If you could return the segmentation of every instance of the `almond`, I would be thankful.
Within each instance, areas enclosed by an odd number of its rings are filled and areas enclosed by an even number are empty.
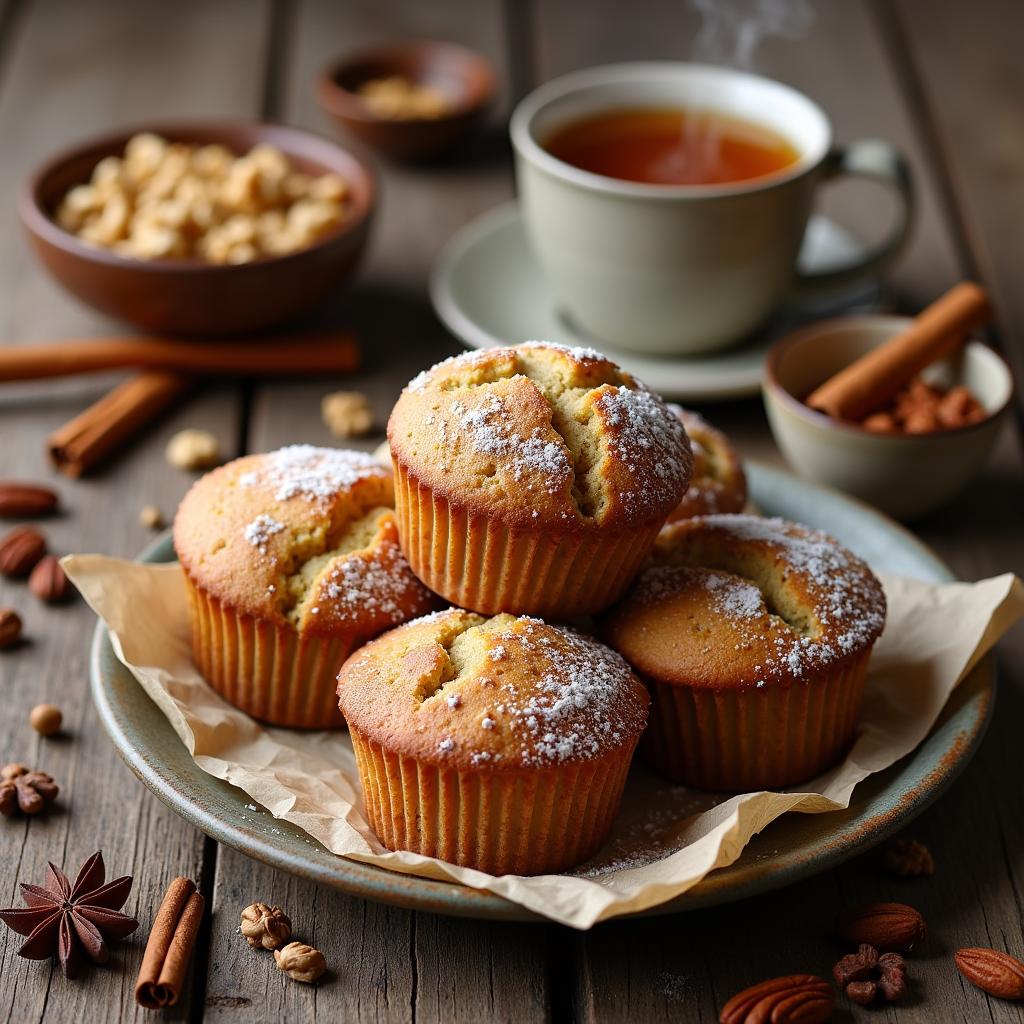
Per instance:
[[[902,903],[877,903],[844,912],[836,921],[836,931],[839,936],[854,944],[868,944],[881,951],[908,951],[927,939],[927,927],[921,914],[914,908]]]
[[[955,962],[959,971],[968,981],[989,994],[1002,999],[1017,1000],[1024,998],[1024,962],[1006,953],[989,948],[965,948],[958,951],[955,956]]]
[[[21,638],[22,628],[22,621],[13,609],[0,609],[0,649],[7,649],[16,645]]]
[[[46,553],[46,542],[44,536],[32,526],[18,526],[0,538],[0,573],[8,577],[19,578],[26,577]]]
[[[48,603],[60,603],[65,601],[72,595],[72,587],[61,566],[58,558],[54,555],[46,555],[36,565],[29,576],[28,585],[32,593],[41,600]]]
[[[821,1024],[829,1019],[835,1007],[836,1000],[835,991],[829,983],[815,975],[797,974],[772,979],[751,987],[732,997],[720,1011],[719,1024],[752,1024],[769,1021],[774,1024]]]
[[[0,518],[10,518],[33,517],[45,515],[52,511],[58,503],[58,496],[54,491],[42,486],[12,481],[0,481]]]

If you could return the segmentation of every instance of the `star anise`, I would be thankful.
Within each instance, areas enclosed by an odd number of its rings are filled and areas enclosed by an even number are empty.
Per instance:
[[[55,864],[49,864],[44,887],[20,883],[26,908],[0,910],[0,919],[16,932],[29,937],[17,952],[26,959],[44,959],[56,953],[67,977],[76,977],[83,963],[82,952],[99,964],[109,959],[107,942],[122,939],[137,929],[138,921],[118,911],[127,900],[132,884],[131,876],[123,876],[104,885],[105,869],[101,852],[96,852],[82,867],[73,885]]]

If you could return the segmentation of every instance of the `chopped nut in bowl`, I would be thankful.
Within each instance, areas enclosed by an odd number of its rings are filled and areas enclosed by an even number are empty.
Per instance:
[[[317,79],[317,97],[324,112],[345,129],[387,156],[402,159],[415,159],[436,156],[460,143],[479,123],[495,92],[495,77],[491,66],[481,55],[453,43],[429,41],[406,41],[347,56],[329,65]]]
[[[30,179],[20,198],[20,210],[36,252],[58,280],[81,299],[101,310],[150,330],[183,334],[226,334],[263,329],[298,313],[332,290],[352,272],[365,245],[375,196],[372,174],[360,160],[329,140],[294,128],[256,122],[197,122],[163,125],[115,134],[67,151],[46,164]]]

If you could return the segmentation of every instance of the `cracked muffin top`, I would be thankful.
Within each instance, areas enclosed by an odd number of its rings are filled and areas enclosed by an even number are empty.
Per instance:
[[[370,636],[437,607],[437,599],[414,576],[399,548],[390,472],[365,453],[297,445],[269,453],[243,457],[216,469],[193,484],[174,517],[174,545],[182,566],[196,585],[237,611],[292,626],[303,632],[324,634],[345,631]]]
[[[685,429],[660,398],[597,351],[531,341],[521,346],[472,352],[445,360],[411,380],[394,408],[387,428],[393,458],[414,478],[442,497],[515,526],[628,527],[664,519],[683,497],[693,467]]]
[[[737,451],[724,433],[716,429],[697,413],[672,403],[667,403],[669,409],[680,419],[689,437],[693,456],[693,473],[683,499],[669,517],[669,521],[705,514],[741,512],[746,504],[747,496],[746,477]]]
[[[867,651],[883,631],[887,603],[881,585],[868,566],[828,535],[782,520],[743,515],[713,515],[680,521],[663,528],[649,563],[622,600],[603,620],[603,636],[642,675],[664,682],[711,689],[746,688],[811,679],[820,670]]]
[[[357,651],[344,665],[339,676],[339,705],[351,727],[364,738],[404,757],[453,768],[495,771],[535,768],[589,761],[636,742],[646,723],[649,695],[623,659],[601,643],[566,628],[553,626],[533,618],[500,614],[490,618],[459,609],[449,609],[416,620],[389,632]]]

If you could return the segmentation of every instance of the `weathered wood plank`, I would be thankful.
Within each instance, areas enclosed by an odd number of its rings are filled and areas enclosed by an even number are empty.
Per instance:
[[[11,343],[122,330],[61,294],[29,256],[14,215],[13,195],[32,165],[56,149],[114,124],[196,112],[244,113],[252,110],[260,88],[258,60],[265,21],[264,5],[237,2],[179,7],[169,18],[165,4],[133,2],[99,5],[48,1],[28,6],[14,22],[0,71],[0,194],[0,337]],[[115,949],[112,966],[98,969],[83,983],[69,983],[51,966],[17,959],[18,938],[4,928],[0,937],[0,1017],[13,1021],[101,1021],[140,1019],[131,992],[153,913],[168,880],[179,874],[202,876],[204,838],[151,796],[119,761],[98,721],[89,698],[87,659],[94,618],[81,603],[52,611],[38,604],[21,584],[0,583],[0,603],[23,611],[31,644],[0,659],[6,713],[0,722],[0,747],[6,760],[25,760],[52,772],[63,789],[58,812],[43,818],[2,822],[0,896],[6,906],[18,902],[16,880],[41,881],[49,858],[73,871],[95,850],[102,847],[110,874],[133,873],[136,885],[126,908],[142,920],[138,935]],[[161,449],[172,431],[191,424],[214,430],[227,454],[234,452],[239,408],[232,387],[193,398],[96,480],[72,482],[54,478],[44,462],[44,436],[95,397],[97,382],[53,385],[0,388],[0,476],[54,480],[62,495],[65,514],[43,524],[57,552],[96,550],[130,556],[152,537],[138,522],[139,506],[152,501],[170,514],[192,477],[166,467]],[[26,719],[30,707],[45,699],[59,704],[65,712],[66,737],[43,741],[30,732]],[[190,991],[167,1018],[188,1017]],[[251,63],[224,58],[252,52]]]
[[[931,157],[947,179],[946,203],[966,251],[968,266],[983,280],[993,296],[1005,352],[1014,367],[1019,382],[1024,371],[1024,351],[1017,341],[1024,326],[1024,304],[1017,277],[1024,213],[1018,189],[1024,169],[1024,142],[1019,131],[1024,78],[1019,43],[1024,31],[1024,7],[1009,0],[986,4],[983,13],[946,0],[932,4],[913,0],[902,0],[895,4],[874,4],[881,26],[894,50],[904,55],[900,65],[918,107],[917,114],[931,147]],[[1018,394],[1018,407],[1024,412],[1024,396]]]

